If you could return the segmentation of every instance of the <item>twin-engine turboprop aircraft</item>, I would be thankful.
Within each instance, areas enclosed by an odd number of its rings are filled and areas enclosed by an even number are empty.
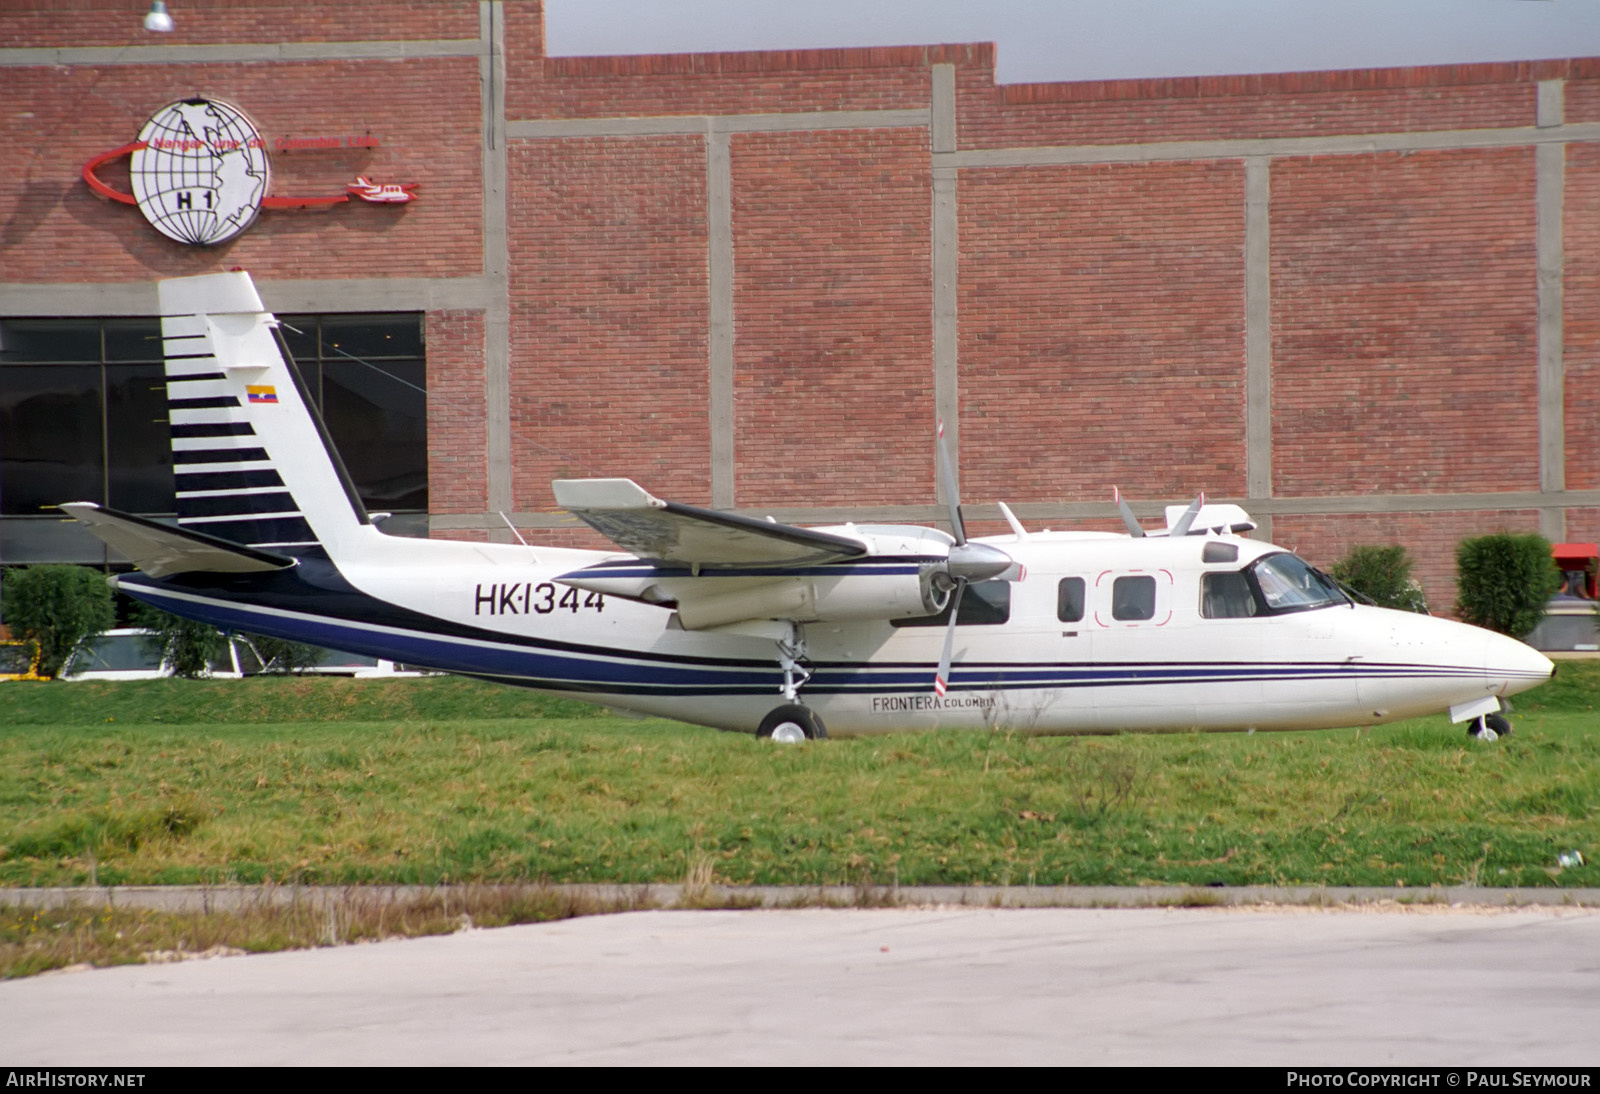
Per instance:
[[[622,548],[621,552],[421,540],[385,536],[365,511],[247,274],[227,273],[162,281],[160,291],[178,515],[176,527],[78,502],[62,506],[142,571],[113,579],[119,589],[147,603],[227,629],[266,634],[548,691],[576,693],[614,707],[787,740],[905,729],[998,728],[1032,733],[1313,728],[1374,724],[1443,711],[1483,733],[1505,728],[1499,700],[1548,679],[1552,663],[1522,643],[1460,623],[1359,605],[1293,553],[1239,536],[1255,526],[1238,506],[1203,504],[1168,511],[1168,528],[1146,534],[1119,498],[1130,534],[1025,531],[1008,511],[1011,535],[968,540],[959,506],[951,503],[952,534],[933,528],[875,524],[806,529],[660,500],[626,478],[556,481],[556,501]],[[948,498],[955,492],[941,442],[938,462]]]

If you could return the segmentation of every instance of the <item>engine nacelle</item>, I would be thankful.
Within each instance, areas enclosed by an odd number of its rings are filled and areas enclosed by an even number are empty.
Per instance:
[[[719,591],[702,591],[723,583],[713,578],[700,577],[696,589],[683,591],[678,598],[678,617],[686,630],[699,630],[751,619],[781,618],[804,622],[872,620],[937,614],[948,601],[949,593],[933,580],[944,568],[939,562],[903,562],[891,568],[899,572],[810,577],[791,577]]]
[[[831,572],[763,576],[746,573],[735,576],[705,570],[698,576],[626,574],[602,567],[563,576],[562,581],[577,587],[677,608],[680,622],[686,630],[701,630],[747,620],[786,619],[802,622],[838,622],[933,615],[944,609],[950,595],[945,560],[934,558],[879,559]]]

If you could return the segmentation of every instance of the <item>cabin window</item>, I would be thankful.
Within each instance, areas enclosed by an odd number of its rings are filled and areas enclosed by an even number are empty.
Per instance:
[[[956,626],[1005,624],[1009,619],[1011,588],[1010,582],[996,580],[972,583],[967,587],[962,598]],[[898,627],[943,627],[949,625],[950,607],[947,603],[945,610],[933,615],[890,620],[892,625]]]
[[[1237,562],[1239,552],[1236,544],[1224,543],[1212,541],[1205,544],[1202,553],[1202,562],[1208,564]]]
[[[1156,583],[1154,576],[1144,575],[1131,575],[1116,578],[1113,583],[1112,598],[1112,616],[1116,621],[1146,621],[1153,618],[1155,611]]]
[[[1224,572],[1220,573],[1207,573],[1202,576],[1201,616],[1210,619],[1251,617],[1258,614],[1258,604],[1246,574],[1242,572]]]
[[[1086,581],[1080,577],[1070,577],[1060,580],[1058,587],[1058,619],[1063,622],[1078,622],[1084,619],[1086,604]]]

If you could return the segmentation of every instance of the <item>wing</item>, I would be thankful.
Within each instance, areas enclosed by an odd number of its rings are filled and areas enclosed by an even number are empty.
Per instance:
[[[247,573],[282,569],[295,565],[294,559],[189,530],[104,508],[93,503],[79,502],[59,506],[112,548],[129,558],[141,571],[158,578],[189,572]]]
[[[559,504],[625,550],[643,559],[693,568],[787,567],[824,564],[858,558],[869,554],[868,544],[859,538],[754,519],[658,499],[629,479],[556,480],[552,485]]]

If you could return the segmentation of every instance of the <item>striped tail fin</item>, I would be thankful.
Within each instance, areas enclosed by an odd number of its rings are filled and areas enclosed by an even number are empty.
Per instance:
[[[159,290],[179,527],[252,547],[299,557],[337,557],[356,548],[356,537],[371,533],[369,518],[284,345],[273,316],[266,312],[248,273],[236,272],[163,280]]]

